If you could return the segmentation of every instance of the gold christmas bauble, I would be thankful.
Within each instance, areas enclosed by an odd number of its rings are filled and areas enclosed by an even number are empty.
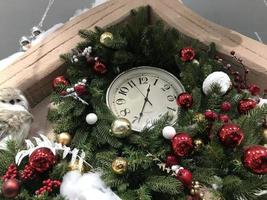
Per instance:
[[[131,127],[131,125],[130,121],[124,118],[119,118],[115,120],[114,120],[111,126],[111,132],[115,137],[122,138],[126,137],[131,134],[132,130]]]
[[[196,113],[194,116],[194,121],[199,122],[197,123],[202,122],[206,119],[205,118],[204,114],[200,113]]]
[[[267,129],[264,129],[263,134],[263,142],[266,143],[267,143]]]
[[[71,162],[68,166],[68,170],[70,171],[74,171],[77,170],[82,173],[86,172],[85,171],[84,165],[83,164],[80,168],[79,164],[79,160],[77,160],[73,163],[75,164],[71,164]]]
[[[112,163],[112,168],[113,172],[120,175],[125,173],[127,171],[128,167],[128,162],[125,158],[119,157],[117,157]]]
[[[57,142],[63,145],[67,145],[66,146],[70,144],[71,142],[71,135],[69,133],[65,132],[58,134],[57,138]]]
[[[194,146],[196,150],[199,150],[202,146],[203,148],[204,144],[202,140],[200,139],[195,139],[194,142]]]
[[[100,43],[106,46],[109,46],[109,42],[113,40],[113,38],[114,38],[112,33],[108,32],[103,32],[105,33],[101,34],[100,39]]]

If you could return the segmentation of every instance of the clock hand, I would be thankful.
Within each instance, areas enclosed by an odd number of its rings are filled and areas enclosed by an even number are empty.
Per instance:
[[[148,97],[150,90],[150,85],[149,83],[149,88],[148,86],[146,97],[145,97],[143,106],[141,112],[140,111],[138,122],[140,122],[142,115],[143,117],[143,112],[146,104],[148,101]]]
[[[141,93],[144,98],[145,96],[140,89],[136,86],[134,87]],[[148,99],[147,98],[148,103],[152,106],[152,104],[150,100]]]

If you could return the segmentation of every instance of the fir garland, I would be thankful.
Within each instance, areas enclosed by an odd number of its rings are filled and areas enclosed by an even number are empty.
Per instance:
[[[227,94],[221,95],[219,87],[214,86],[208,95],[202,94],[202,83],[209,74],[216,71],[224,71],[228,73],[231,67],[216,57],[216,51],[214,43],[207,47],[195,40],[189,40],[172,28],[168,28],[160,21],[150,25],[147,8],[142,8],[138,11],[132,11],[131,16],[126,24],[119,24],[106,29],[96,28],[94,32],[85,30],[80,31],[80,36],[86,40],[79,44],[74,52],[61,56],[67,66],[67,78],[72,84],[87,78],[86,88],[87,94],[82,95],[83,100],[89,104],[87,105],[71,97],[65,98],[57,91],[53,93],[52,98],[53,103],[58,105],[58,109],[50,111],[48,118],[54,125],[55,133],[69,132],[73,138],[70,147],[81,149],[86,153],[86,161],[103,172],[102,178],[109,187],[123,199],[128,200],[140,199],[145,200],[176,200],[189,198],[194,199],[190,187],[186,187],[172,175],[171,167],[165,164],[166,156],[173,152],[169,141],[163,138],[162,133],[163,128],[168,125],[168,115],[153,124],[153,128],[148,128],[139,133],[135,132],[123,139],[117,138],[110,134],[110,127],[116,117],[110,112],[105,103],[105,94],[109,85],[118,73],[139,66],[152,66],[164,69],[172,73],[180,79],[188,93],[192,95],[193,101],[192,107],[180,109],[179,118],[174,127],[177,132],[186,132],[194,140],[199,139],[204,142],[199,148],[195,148],[188,156],[179,160],[179,165],[193,173],[193,180],[200,183],[202,189],[209,199],[264,199],[264,196],[256,195],[260,191],[267,190],[267,180],[266,175],[257,175],[247,170],[242,163],[242,157],[247,146],[258,144],[263,144],[263,130],[262,121],[267,113],[267,107],[265,106],[255,108],[245,114],[240,114],[237,108],[241,99],[251,99],[256,98],[246,88],[240,89],[240,85],[233,87]],[[211,120],[202,116],[207,110],[213,110],[211,114],[222,113],[221,106],[223,102],[229,102],[233,108],[226,114],[231,118],[232,123],[238,125],[244,134],[244,139],[238,147],[230,148],[222,144],[217,134],[225,123],[221,120]],[[97,71],[86,56],[79,56],[88,46],[92,47],[91,57],[97,57],[108,71],[102,74]],[[118,157],[124,157],[128,162],[128,168],[126,172],[120,175],[114,173],[111,167],[112,163]],[[189,45],[195,52],[194,59],[188,61],[181,59],[180,51]],[[54,178],[62,178],[62,174],[67,174],[66,163],[59,163],[51,173]],[[30,197],[31,192],[24,190],[17,199],[52,199],[48,196],[36,197]],[[95,125],[88,125],[85,120],[87,113],[96,113],[98,120]],[[114,38],[104,45],[100,42],[100,36],[106,32],[112,33]],[[0,170],[3,175],[11,161],[7,160],[9,164],[1,163]],[[238,75],[231,73],[233,83]],[[56,200],[61,197],[52,197]],[[1,155],[7,157],[6,153]],[[195,181],[194,185],[198,185]]]

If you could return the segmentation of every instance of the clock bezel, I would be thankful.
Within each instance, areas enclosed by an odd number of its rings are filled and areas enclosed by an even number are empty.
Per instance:
[[[173,78],[173,79],[179,86],[181,90],[181,92],[185,92],[184,86],[182,84],[178,78],[174,75],[168,71],[164,69],[156,67],[148,66],[138,66],[125,71],[116,76],[110,84],[106,92],[106,104],[108,108],[109,108],[112,113],[113,114],[117,117],[118,117],[114,112],[112,109],[111,102],[109,100],[109,95],[112,88],[115,82],[123,76],[128,73],[132,71],[134,71],[142,69],[152,70],[156,70],[160,72],[164,73]],[[141,130],[132,128],[132,130],[137,132],[141,132]],[[176,123],[174,122],[169,125],[173,125]],[[178,108],[177,112],[179,111],[179,107],[177,104]],[[128,118],[126,117],[125,117],[126,119]],[[177,121],[177,118],[176,119]]]

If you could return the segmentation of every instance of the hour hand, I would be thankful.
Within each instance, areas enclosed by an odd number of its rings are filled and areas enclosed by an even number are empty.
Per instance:
[[[141,90],[136,86],[135,88],[141,93],[144,98],[145,96]],[[152,104],[150,100],[148,98],[147,101],[152,107]]]

